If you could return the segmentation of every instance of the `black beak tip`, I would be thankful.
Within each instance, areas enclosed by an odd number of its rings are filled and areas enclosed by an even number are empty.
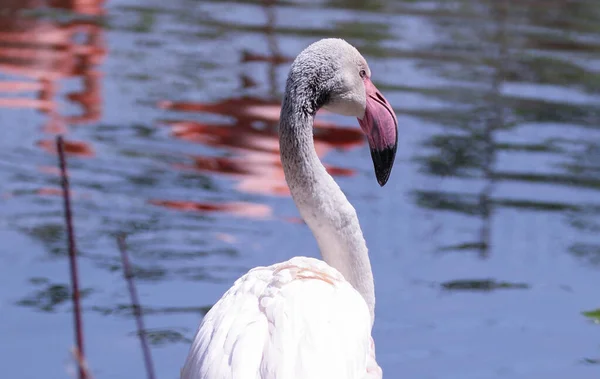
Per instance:
[[[397,144],[383,149],[371,149],[371,154],[374,166],[375,174],[377,181],[382,188],[387,182],[391,173],[394,162],[396,151]]]

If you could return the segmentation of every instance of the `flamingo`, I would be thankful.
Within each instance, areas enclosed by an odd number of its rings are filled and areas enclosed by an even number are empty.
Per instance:
[[[397,119],[391,106],[371,81],[371,72],[366,61],[355,47],[343,40],[329,38],[315,42],[302,51],[292,63],[287,80],[279,127],[280,155],[286,181],[300,214],[316,238],[323,260],[307,257],[298,257],[266,267],[256,267],[240,277],[204,317],[193,340],[181,374],[182,379],[347,379],[382,378],[382,370],[376,361],[375,348],[371,332],[374,321],[375,296],[373,276],[367,248],[355,210],[334,180],[326,171],[315,151],[312,126],[316,112],[321,108],[343,115],[356,117],[369,143],[376,178],[380,186],[385,186],[392,168],[397,146]]]

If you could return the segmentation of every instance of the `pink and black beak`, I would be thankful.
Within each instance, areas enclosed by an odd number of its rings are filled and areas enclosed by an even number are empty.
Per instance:
[[[379,184],[383,187],[388,180],[393,166],[397,148],[397,118],[390,104],[377,89],[368,77],[364,77],[364,81],[366,92],[366,106],[365,113],[362,119],[358,119],[360,125],[367,138],[369,144],[376,177]]]

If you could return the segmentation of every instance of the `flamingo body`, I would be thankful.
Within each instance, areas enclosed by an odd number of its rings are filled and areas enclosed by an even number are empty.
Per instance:
[[[375,360],[374,344],[372,343],[369,310],[363,298],[344,278],[339,271],[320,260],[306,257],[295,257],[290,260],[266,267],[256,267],[240,278],[233,285],[205,316],[196,335],[182,373],[182,379],[281,379],[285,378],[304,379],[330,379],[337,378],[352,379],[381,378],[381,370]]]

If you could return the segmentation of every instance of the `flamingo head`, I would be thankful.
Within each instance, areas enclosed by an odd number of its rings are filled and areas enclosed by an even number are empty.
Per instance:
[[[359,123],[368,140],[376,178],[380,186],[384,186],[388,181],[393,165],[397,148],[397,118],[390,104],[376,87],[371,80],[371,71],[365,59],[356,48],[343,40],[330,38],[317,41],[305,49],[298,57],[292,66],[292,71],[296,71],[295,78],[309,84],[304,91],[313,92],[306,95],[315,99],[313,112],[321,107],[337,114],[357,117]]]

